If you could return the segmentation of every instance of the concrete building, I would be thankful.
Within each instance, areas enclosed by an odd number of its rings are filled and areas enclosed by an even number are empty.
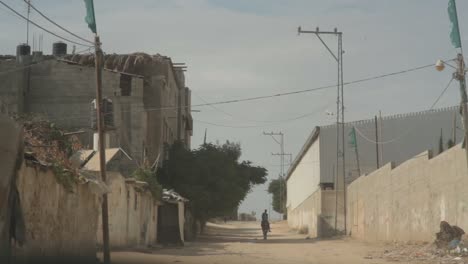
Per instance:
[[[113,110],[114,129],[109,131],[109,147],[120,147],[140,164],[145,156],[150,164],[155,164],[157,159],[164,157],[164,146],[172,144],[176,140],[183,141],[190,148],[193,122],[191,116],[191,90],[185,86],[184,66],[175,65],[169,57],[139,53],[125,55],[105,55],[103,78],[103,96],[112,100]],[[22,113],[40,113],[60,126],[69,129],[85,129],[87,133],[80,138],[83,143],[92,146],[94,132],[91,128],[92,110],[91,104],[95,97],[95,79],[94,58],[93,54],[79,55],[43,56],[18,53],[17,56],[0,56],[0,98],[7,107],[9,112]]]
[[[337,132],[336,125],[329,125],[315,128],[292,164],[287,175],[287,185],[288,195],[287,200],[288,220],[290,227],[298,229],[307,229],[310,234],[316,236],[324,235],[335,229],[335,224],[338,230],[343,230],[344,226],[343,187],[341,160],[337,166]],[[431,150],[438,153],[441,136],[445,149],[450,138],[457,144],[463,139],[462,131],[456,131],[462,126],[457,106],[443,109],[384,117],[377,120],[377,127],[374,119],[345,123],[345,140],[349,141],[349,135],[354,127],[356,132],[357,144],[361,175],[368,174],[377,169],[377,162],[382,166],[391,162],[397,165],[426,150]],[[360,176],[357,171],[357,157],[355,149],[348,144],[345,144],[345,164],[346,185]],[[335,221],[335,208],[338,208],[337,218]],[[379,139],[376,145],[376,134]],[[338,174],[338,180],[334,179]]]

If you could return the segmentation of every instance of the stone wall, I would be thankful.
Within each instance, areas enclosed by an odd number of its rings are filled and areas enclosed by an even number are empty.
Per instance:
[[[157,235],[158,204],[154,200],[149,191],[141,191],[137,184],[133,181],[127,181],[120,173],[112,172],[107,172],[108,183],[111,191],[108,195],[109,211],[109,220],[110,246],[113,248],[128,248],[154,245],[156,243]],[[98,244],[102,246],[102,224],[101,216],[99,215],[97,238]]]
[[[96,256],[96,234],[99,205],[97,197],[92,191],[88,184],[79,184],[74,186],[73,192],[68,191],[58,183],[51,169],[25,163],[18,174],[17,184],[26,227],[26,244],[16,248],[15,253],[17,257],[40,263],[45,260],[50,261],[57,260],[69,262],[86,260],[94,261]]]
[[[425,152],[412,158],[395,168],[390,163],[367,176],[362,176],[351,184],[348,188],[348,213],[347,222],[353,237],[371,241],[433,241],[438,230],[440,221],[445,220],[451,224],[459,226],[468,231],[468,193],[466,189],[468,182],[467,164],[464,150],[458,145],[432,158],[429,152]]]

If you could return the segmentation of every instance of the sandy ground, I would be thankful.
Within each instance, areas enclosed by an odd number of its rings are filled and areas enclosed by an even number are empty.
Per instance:
[[[300,235],[290,231],[284,222],[272,224],[272,232],[266,241],[262,239],[259,223],[235,222],[220,225],[209,224],[206,235],[199,238],[196,242],[186,243],[185,247],[177,248],[167,248],[157,249],[143,253],[139,252],[112,252],[112,264],[135,264],[158,263],[162,264],[173,263],[199,263],[224,264],[253,263],[262,264],[266,263],[279,264],[288,264],[311,263],[320,264],[324,263],[369,264],[396,263],[375,256],[380,254],[386,250],[384,245],[369,244],[349,239],[329,239],[323,240],[307,239],[305,235]],[[422,263],[416,262],[399,261],[399,263]]]

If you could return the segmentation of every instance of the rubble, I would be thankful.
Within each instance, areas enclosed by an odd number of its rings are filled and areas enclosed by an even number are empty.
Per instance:
[[[436,233],[436,238],[435,243],[438,248],[444,249],[448,249],[452,250],[457,248],[460,243],[462,239],[462,237],[465,233],[463,229],[457,226],[451,226],[448,222],[444,221],[441,221],[440,226],[440,232]]]
[[[67,189],[71,191],[73,183],[82,182],[86,182],[85,177],[79,173],[77,169],[72,164],[70,157],[76,151],[82,149],[82,145],[75,135],[68,135],[63,131],[57,128],[55,124],[41,118],[30,116],[16,117],[17,120],[23,124],[24,146],[25,159],[27,163],[52,168],[56,176],[58,182],[62,184]]]

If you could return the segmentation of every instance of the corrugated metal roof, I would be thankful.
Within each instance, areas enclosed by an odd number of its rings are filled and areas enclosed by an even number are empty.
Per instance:
[[[99,152],[98,150],[95,154],[83,167],[84,170],[93,171],[100,171],[100,163],[99,156]],[[111,149],[106,149],[105,152],[106,164],[113,159],[118,152],[121,151],[120,148],[109,148]]]

